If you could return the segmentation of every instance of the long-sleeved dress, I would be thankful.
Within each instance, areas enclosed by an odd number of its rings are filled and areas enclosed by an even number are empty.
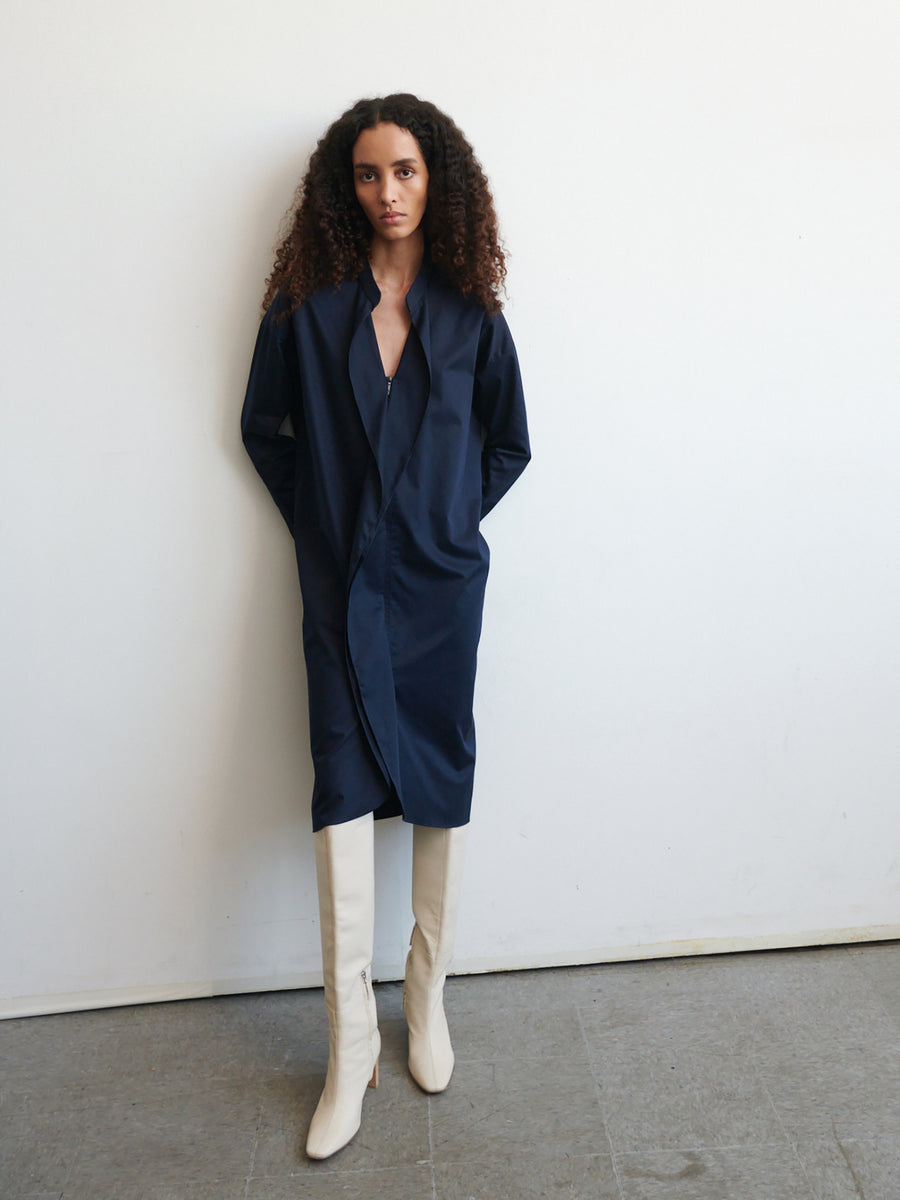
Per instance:
[[[245,447],[294,535],[303,601],[303,640],[308,680],[311,746],[315,772],[312,812],[314,830],[371,812],[433,827],[457,827],[469,821],[475,758],[473,692],[489,553],[478,524],[524,470],[530,455],[522,386],[514,344],[503,316],[489,316],[425,263],[407,295],[412,324],[396,375],[389,383],[383,372],[371,315],[381,296],[368,267],[359,279],[314,293],[293,314],[280,296],[262,319],[241,420]]]

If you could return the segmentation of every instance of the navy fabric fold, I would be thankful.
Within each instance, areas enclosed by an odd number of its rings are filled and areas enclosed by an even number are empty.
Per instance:
[[[472,702],[489,552],[478,523],[526,467],[530,455],[521,380],[512,338],[503,316],[490,317],[425,265],[406,297],[413,325],[389,390],[370,317],[381,296],[369,271],[336,289],[324,289],[286,317],[286,302],[278,297],[262,321],[242,415],[244,444],[294,535],[303,601],[303,632],[309,691],[310,739],[316,775],[312,804],[314,830],[368,813],[439,827],[461,826],[469,820],[476,753]],[[281,432],[289,415],[294,438]]]

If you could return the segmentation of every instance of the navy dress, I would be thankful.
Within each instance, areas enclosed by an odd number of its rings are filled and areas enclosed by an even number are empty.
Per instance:
[[[384,377],[371,315],[381,296],[368,268],[359,279],[314,294],[291,315],[287,301],[278,296],[261,324],[241,420],[245,446],[294,535],[303,601],[303,640],[309,691],[310,736],[315,772],[312,813],[314,831],[371,812],[429,826],[456,827],[469,821],[475,757],[472,702],[489,552],[478,524],[524,469],[530,454],[521,381],[514,346],[503,316],[491,317],[425,264],[406,298],[413,323],[394,379]]]

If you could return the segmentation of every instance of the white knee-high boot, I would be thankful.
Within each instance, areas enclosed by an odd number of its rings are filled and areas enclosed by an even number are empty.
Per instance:
[[[351,1140],[360,1127],[362,1103],[367,1087],[377,1087],[377,1063],[380,1046],[371,976],[374,930],[374,835],[372,814],[318,831],[314,836],[325,994],[329,1025],[329,1061],[325,1086],[310,1126],[306,1150],[309,1157],[322,1160],[337,1152]]]
[[[443,988],[452,955],[459,901],[467,827],[444,829],[415,826],[413,836],[413,875],[412,898],[415,921],[406,968],[403,1001],[409,1032],[409,1070],[416,1081],[426,1092],[437,1093],[447,1089],[453,1071],[454,1059],[443,1003]]]

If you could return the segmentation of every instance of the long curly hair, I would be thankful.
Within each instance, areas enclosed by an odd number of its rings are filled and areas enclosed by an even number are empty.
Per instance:
[[[318,143],[285,221],[289,229],[278,247],[262,306],[266,309],[278,291],[290,298],[292,311],[316,290],[357,277],[366,263],[373,230],[356,198],[351,153],[360,134],[380,123],[393,123],[416,137],[429,173],[428,200],[423,225],[427,255],[449,281],[495,315],[499,310],[507,271],[492,198],[485,174],[471,146],[455,123],[434,105],[406,92],[380,98],[360,100],[332,124]]]

